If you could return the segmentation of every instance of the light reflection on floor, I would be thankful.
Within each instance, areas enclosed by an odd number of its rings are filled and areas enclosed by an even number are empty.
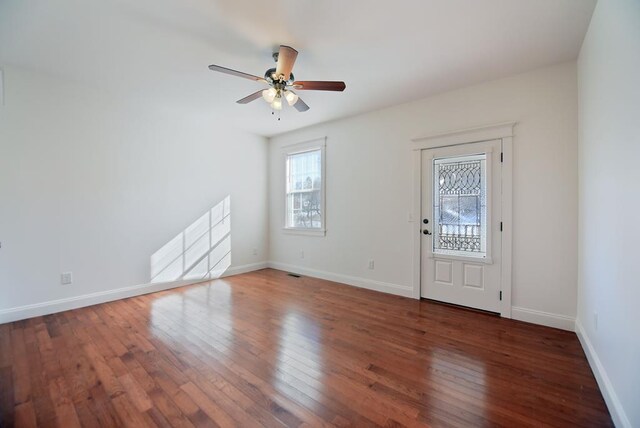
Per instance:
[[[263,322],[273,323],[273,328],[264,333],[264,329],[257,329],[240,315],[234,316],[234,295],[242,292],[232,288],[223,280],[216,280],[209,283],[188,287],[182,292],[159,297],[151,304],[149,331],[164,342],[181,343],[186,338],[198,345],[197,349],[189,350],[197,355],[213,356],[222,363],[234,362],[234,358],[249,358],[247,352],[256,354],[255,364],[273,360],[273,366],[263,367],[266,373],[270,373],[274,388],[284,394],[291,394],[291,383],[296,384],[310,398],[309,405],[314,406],[314,400],[321,401],[324,388],[323,357],[321,352],[322,328],[312,319],[299,312],[289,311],[283,316],[271,313],[267,304],[262,308],[255,301],[252,310]],[[268,358],[270,352],[274,358]]]
[[[471,354],[463,353],[453,349],[435,348],[430,350],[429,356],[424,366],[425,370],[425,380],[430,389],[428,393],[424,394],[424,404],[439,408],[445,407],[452,402],[465,402],[465,406],[473,407],[473,417],[477,417],[480,424],[485,415],[486,407],[485,403],[486,397],[486,369],[484,361],[476,358]],[[470,378],[474,379],[472,383],[466,380]]]
[[[186,287],[183,292],[164,295],[154,300],[151,306],[149,331],[161,340],[166,341],[166,330],[170,330],[171,336],[178,344],[185,337],[201,345],[192,352],[208,354],[213,350],[217,358],[224,357],[232,357],[235,342],[233,308],[233,289],[223,280],[217,280],[213,282],[192,287]]]
[[[277,373],[274,373],[274,387],[284,393],[291,388],[286,384],[297,383],[311,399],[320,401],[324,389],[323,358],[321,351],[322,329],[314,320],[298,312],[287,312],[283,319],[277,323],[281,325],[277,344],[278,353],[277,360]]]

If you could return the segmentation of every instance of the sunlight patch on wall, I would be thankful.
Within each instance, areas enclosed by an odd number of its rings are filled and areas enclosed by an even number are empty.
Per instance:
[[[164,245],[150,257],[151,270],[150,275],[152,283],[196,279],[213,279],[221,277],[231,264],[231,247],[230,194],[214,206],[176,236]]]

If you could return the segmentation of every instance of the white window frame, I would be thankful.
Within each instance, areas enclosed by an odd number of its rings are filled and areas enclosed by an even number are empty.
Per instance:
[[[283,147],[283,174],[285,178],[283,192],[285,197],[284,202],[283,231],[288,234],[292,234],[310,236],[326,236],[326,137],[316,139]],[[321,228],[315,228],[287,227],[287,211],[288,207],[287,188],[287,160],[289,156],[297,154],[316,150],[320,150],[321,156],[321,187],[320,191],[321,199]]]

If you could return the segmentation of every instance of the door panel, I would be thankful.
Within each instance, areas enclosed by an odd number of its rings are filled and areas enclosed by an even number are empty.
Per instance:
[[[496,312],[500,309],[501,248],[500,229],[501,205],[501,165],[500,161],[501,139],[484,142],[432,149],[422,150],[422,250],[421,297]]]

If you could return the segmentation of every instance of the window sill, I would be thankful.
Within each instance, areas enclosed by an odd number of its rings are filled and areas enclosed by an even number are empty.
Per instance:
[[[306,236],[310,236],[323,237],[326,235],[326,229],[314,229],[294,228],[290,228],[284,227],[283,232],[287,234]]]

